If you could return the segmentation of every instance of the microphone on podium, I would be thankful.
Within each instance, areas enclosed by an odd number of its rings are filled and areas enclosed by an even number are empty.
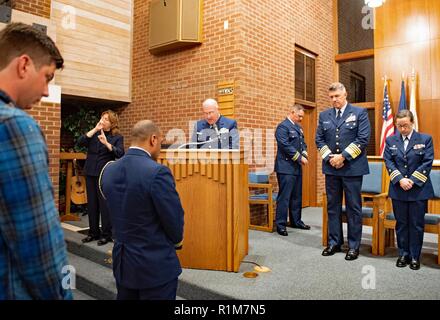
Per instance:
[[[218,139],[220,139],[220,133],[218,129],[218,127],[215,122],[212,126],[214,129],[216,133]]]

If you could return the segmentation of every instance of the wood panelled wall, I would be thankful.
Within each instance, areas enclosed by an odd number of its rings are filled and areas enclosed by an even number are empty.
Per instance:
[[[103,1],[81,0],[57,0],[52,2],[52,12],[51,19],[57,23],[57,43],[66,61],[64,70],[58,75],[57,84],[62,86],[63,94],[102,99],[131,102],[131,63],[133,0],[109,0]]]
[[[393,115],[397,111],[400,95],[400,87],[402,71],[408,76],[414,68],[418,76],[417,111],[419,122],[419,131],[432,135],[434,139],[435,153],[436,160],[440,158],[440,87],[439,83],[440,79],[440,0],[388,0],[384,5],[376,10],[375,49],[375,78],[376,84],[375,96],[377,105],[378,119],[381,119],[383,92],[383,76],[387,75],[390,80],[390,98],[393,105]],[[381,121],[378,121],[378,128],[375,141],[379,141]],[[409,104],[409,90],[407,90]]]

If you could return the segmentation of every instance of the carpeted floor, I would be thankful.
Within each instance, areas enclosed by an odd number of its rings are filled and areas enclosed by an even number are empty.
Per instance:
[[[243,262],[239,273],[233,273],[199,270],[185,269],[180,278],[181,280],[229,297],[239,299],[265,299],[269,300],[290,299],[440,299],[440,267],[436,264],[437,242],[436,235],[426,234],[421,261],[421,269],[417,271],[406,268],[396,268],[397,249],[387,249],[385,257],[371,256],[371,228],[364,227],[360,258],[354,261],[345,261],[345,253],[338,253],[330,257],[321,256],[322,249],[321,242],[321,208],[308,208],[303,210],[303,221],[313,227],[310,231],[288,228],[289,236],[283,237],[276,234],[249,230],[249,255],[244,259],[273,269],[268,273],[260,273],[256,279],[243,278],[243,272],[252,270],[255,265]]]
[[[238,273],[185,269],[180,277],[178,294],[187,299],[254,299],[275,300],[300,299],[440,299],[440,268],[437,264],[437,235],[426,234],[421,261],[421,269],[417,271],[406,268],[396,268],[397,251],[395,248],[387,249],[385,257],[371,256],[371,228],[363,227],[363,236],[360,258],[354,261],[346,261],[344,252],[328,257],[322,257],[321,234],[322,208],[308,208],[303,210],[303,221],[313,227],[308,231],[288,228],[289,236],[283,237],[278,234],[249,230],[249,254],[242,263]],[[253,270],[252,262],[269,267],[272,271],[268,273],[261,273],[255,279],[243,278],[243,272]],[[103,250],[107,252],[111,247],[110,243],[104,248],[91,244],[85,244],[88,249],[97,251]],[[83,221],[69,224],[87,228],[87,217],[83,217]],[[85,278],[92,277],[92,271],[84,273]],[[81,246],[80,239],[83,235],[78,235],[75,241]],[[111,269],[104,268],[106,274],[111,277]],[[105,286],[114,285],[112,279]]]

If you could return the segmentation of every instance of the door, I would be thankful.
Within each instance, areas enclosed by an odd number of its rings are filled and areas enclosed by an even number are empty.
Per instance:
[[[303,184],[302,207],[314,206],[318,205],[317,204],[316,186],[317,180],[317,150],[315,144],[316,122],[316,108],[303,105],[305,109],[304,110],[304,117],[302,123],[305,139],[308,149],[309,162],[307,166],[303,166]]]

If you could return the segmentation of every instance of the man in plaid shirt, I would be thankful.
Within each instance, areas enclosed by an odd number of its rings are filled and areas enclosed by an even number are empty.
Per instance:
[[[7,299],[72,299],[72,291],[63,288],[64,267],[68,265],[64,239],[53,197],[53,190],[48,171],[48,156],[46,143],[39,126],[23,109],[29,109],[44,96],[48,96],[48,83],[53,79],[55,70],[63,67],[63,58],[53,42],[49,37],[28,25],[13,22],[0,32],[0,46],[1,50],[0,61],[0,300]]]

